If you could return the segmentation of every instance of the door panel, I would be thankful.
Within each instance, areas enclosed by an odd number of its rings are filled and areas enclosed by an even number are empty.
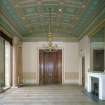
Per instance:
[[[63,51],[59,50],[55,52],[45,52],[44,50],[40,50],[39,53],[39,63],[40,67],[39,65],[40,72],[40,76],[39,74],[40,78],[40,84],[57,84],[55,83],[59,84],[57,83],[62,83],[62,52]]]

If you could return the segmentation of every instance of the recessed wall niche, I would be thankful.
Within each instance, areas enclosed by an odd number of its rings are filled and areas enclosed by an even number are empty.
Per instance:
[[[91,63],[91,70],[89,71],[100,72],[104,72],[105,66],[105,28],[103,28],[98,31],[92,36],[91,36],[90,40],[91,44],[90,43],[91,47],[91,59],[90,57]]]

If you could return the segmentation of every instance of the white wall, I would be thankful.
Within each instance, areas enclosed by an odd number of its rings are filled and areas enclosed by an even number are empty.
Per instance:
[[[79,75],[79,68],[78,70],[79,64],[79,48],[78,43],[64,43],[64,75],[66,79],[64,79],[64,83],[78,83],[79,81],[79,77],[78,79]]]
[[[88,36],[84,36],[80,41],[79,46],[79,50],[80,58],[79,59],[80,63],[79,61],[80,75],[79,76],[80,84],[82,84],[82,58],[84,55],[85,59],[85,88],[87,88],[87,73],[89,69],[90,71],[90,40]]]
[[[23,49],[22,47],[23,51],[22,50],[23,54],[23,79],[25,84],[38,84],[39,82],[39,64],[38,62],[39,58],[39,54],[38,50],[42,48],[43,48],[43,46],[47,43],[43,42],[23,42]],[[65,83],[79,83],[78,75],[79,73],[79,68],[78,70],[79,64],[79,47],[77,42],[68,43],[60,42],[56,42],[62,50],[62,57],[63,61],[61,62],[63,62],[62,67],[62,82]]]

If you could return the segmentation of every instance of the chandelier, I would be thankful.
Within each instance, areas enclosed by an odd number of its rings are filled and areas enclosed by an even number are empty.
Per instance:
[[[51,8],[49,8],[49,23],[48,34],[47,38],[48,36],[48,44],[46,48],[47,53],[48,52],[52,52],[56,51],[58,46],[56,45],[58,44],[53,44],[53,40],[54,36],[51,31],[51,11],[52,13]]]

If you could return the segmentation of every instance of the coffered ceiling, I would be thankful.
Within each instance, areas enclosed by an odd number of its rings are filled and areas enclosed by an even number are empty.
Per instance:
[[[47,39],[49,22],[49,7],[51,10],[51,32],[53,33],[55,41],[56,39],[61,40],[68,40],[68,39],[77,41],[78,40],[84,35],[84,32],[94,20],[94,19],[98,18],[98,15],[104,10],[105,6],[105,0],[0,0],[0,14],[7,18],[6,19],[21,36],[24,39],[32,39],[45,40]],[[4,23],[2,18],[0,18],[0,25],[9,31],[11,30],[7,23]]]

